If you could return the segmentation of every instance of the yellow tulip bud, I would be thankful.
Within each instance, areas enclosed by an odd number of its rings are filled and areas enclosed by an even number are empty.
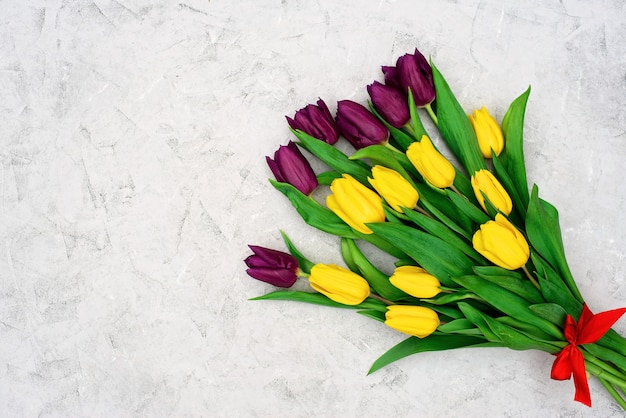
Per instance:
[[[392,285],[410,295],[419,298],[430,298],[435,296],[440,293],[440,283],[438,279],[430,274],[422,268],[414,266],[401,266],[396,268],[393,274],[389,279]]]
[[[489,170],[481,169],[475,173],[471,178],[471,182],[476,198],[485,211],[487,211],[485,200],[483,196],[483,193],[495,208],[499,211],[507,215],[511,214],[512,208],[512,203],[511,199],[506,191],[495,177]]]
[[[437,313],[430,308],[419,306],[395,305],[387,306],[386,319],[385,324],[390,327],[398,331],[421,338],[426,337],[434,332],[439,325],[439,319]]]
[[[308,279],[312,288],[336,302],[347,305],[356,305],[361,303],[370,295],[370,288],[368,283],[364,278],[353,272],[342,267],[332,264],[328,265],[324,264],[316,264],[312,268]]]
[[[499,156],[504,147],[504,139],[502,131],[498,123],[489,113],[484,106],[481,110],[475,110],[473,115],[468,115],[471,124],[476,134],[480,150],[482,154],[485,158],[492,158],[492,148],[497,157]]]
[[[423,177],[432,185],[439,188],[445,188],[449,187],[453,184],[456,174],[454,166],[441,154],[434,147],[428,136],[423,135],[420,142],[414,142],[407,149],[406,154],[409,160]]]
[[[497,214],[494,221],[491,220],[480,226],[480,228],[474,235],[472,241],[473,247],[481,254],[496,265],[509,270],[515,270],[523,266],[527,263],[530,253],[527,241],[514,225],[509,222],[503,215]]]
[[[373,232],[364,224],[369,223],[384,222],[385,218],[381,197],[348,174],[343,174],[343,177],[333,180],[330,187],[332,194],[326,198],[327,207],[354,229],[365,234],[370,234]]]
[[[417,203],[419,196],[417,191],[401,174],[396,171],[380,165],[376,165],[371,169],[373,178],[368,178],[369,182],[375,189],[395,211],[402,213],[402,207],[412,209]]]

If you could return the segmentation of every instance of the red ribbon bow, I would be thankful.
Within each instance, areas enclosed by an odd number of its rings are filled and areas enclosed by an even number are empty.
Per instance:
[[[583,344],[589,344],[598,341],[626,311],[626,308],[617,309],[599,313],[594,315],[584,303],[578,323],[568,313],[564,327],[564,336],[569,343],[557,356],[553,364],[551,372],[551,378],[557,380],[569,380],[573,373],[575,388],[576,390],[574,400],[591,407],[591,399],[587,379],[583,354],[577,346]]]

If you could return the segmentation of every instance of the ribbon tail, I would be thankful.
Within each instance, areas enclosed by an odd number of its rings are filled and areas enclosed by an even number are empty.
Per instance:
[[[555,380],[566,380],[570,379],[573,371],[572,369],[571,354],[572,349],[575,346],[569,345],[559,352],[552,366],[551,373],[551,378]]]
[[[584,359],[582,352],[577,347],[570,346],[574,348],[570,352],[570,358],[572,369],[575,388],[575,393],[574,400],[582,403],[591,408],[591,399]]]

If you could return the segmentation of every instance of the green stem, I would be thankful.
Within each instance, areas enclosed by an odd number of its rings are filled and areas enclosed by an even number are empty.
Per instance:
[[[620,394],[615,389],[609,382],[602,378],[598,377],[598,379],[600,382],[611,395],[615,400],[622,408],[622,409],[626,410],[626,402]]]
[[[376,294],[372,293],[370,293],[369,297],[380,301],[384,303],[389,306],[392,305],[394,305],[394,303]]]
[[[606,371],[595,364],[588,361],[586,361],[586,370],[591,374],[599,378],[605,379],[608,382],[619,387],[622,391],[626,390],[626,383],[625,381]]]
[[[541,291],[541,288],[538,282],[537,281],[531,274],[528,270],[526,266],[522,266],[522,270],[523,270],[525,274],[531,282],[537,289]]]
[[[403,152],[399,150],[395,147],[388,142],[390,141],[386,141],[382,143],[381,144],[381,145],[395,153],[404,154]]]
[[[437,127],[439,126],[438,119],[433,110],[432,109],[431,104],[429,103],[424,107],[431,119]]]

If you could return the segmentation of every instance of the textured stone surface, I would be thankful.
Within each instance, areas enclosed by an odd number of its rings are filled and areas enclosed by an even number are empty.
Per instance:
[[[626,11],[622,0],[586,1],[392,1],[164,0],[8,1],[0,3],[0,346],[0,416],[268,416],[320,417],[339,416],[589,416],[623,416],[596,380],[590,381],[594,410],[573,402],[573,382],[554,382],[548,377],[553,358],[543,352],[490,349],[429,353],[405,359],[370,376],[365,375],[373,360],[404,337],[378,323],[350,312],[286,302],[250,302],[246,300],[271,289],[246,277],[243,263],[249,243],[284,249],[278,229],[286,231],[305,254],[319,262],[340,262],[337,240],[306,227],[285,199],[269,185],[264,157],[291,138],[283,117],[322,96],[334,111],[337,99],[367,100],[365,86],[381,76],[379,65],[392,65],[397,57],[418,47],[436,62],[467,111],[485,104],[499,120],[512,100],[532,84],[526,122],[526,151],[529,181],[539,184],[542,196],[559,208],[568,258],[583,294],[594,311],[626,306],[626,220],[626,183],[622,174],[626,151]],[[626,332],[624,320],[616,329]]]

